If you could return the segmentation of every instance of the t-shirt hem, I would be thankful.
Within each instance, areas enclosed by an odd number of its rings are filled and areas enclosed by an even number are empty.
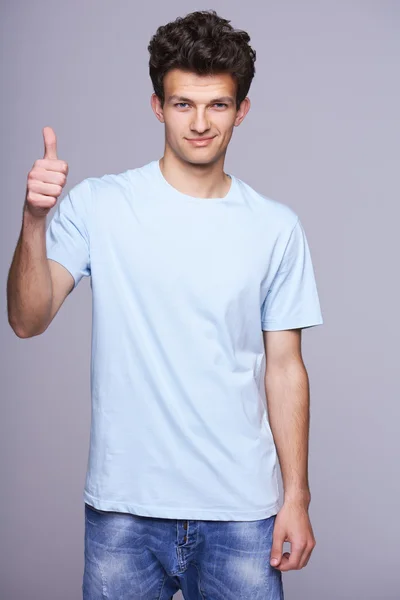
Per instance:
[[[191,520],[197,520],[248,521],[264,519],[277,514],[279,510],[279,503],[278,501],[262,509],[256,510],[239,510],[220,507],[216,508],[189,508],[181,506],[177,507],[171,507],[148,505],[139,505],[135,503],[110,501],[101,499],[90,494],[85,490],[83,496],[85,502],[100,510],[118,512],[131,513],[140,516],[145,516],[159,518],[167,518]]]
[[[286,321],[281,322],[275,321],[266,321],[264,320],[261,322],[262,326],[262,330],[267,331],[273,331],[290,329],[305,328],[313,327],[324,324],[323,318],[317,320],[291,321]]]
[[[60,264],[69,271],[74,280],[74,288],[76,287],[78,282],[76,273],[75,273],[73,268],[69,261],[65,259],[65,257],[58,254],[54,254],[50,251],[48,251],[47,254],[47,258],[59,263]]]

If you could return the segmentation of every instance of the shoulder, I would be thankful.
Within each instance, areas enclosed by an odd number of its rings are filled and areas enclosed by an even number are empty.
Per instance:
[[[109,173],[96,177],[89,177],[84,180],[91,189],[93,194],[97,196],[104,193],[108,195],[112,193],[124,192],[131,189],[134,186],[146,185],[153,172],[154,162],[153,161],[142,166],[131,168],[121,172],[115,173]]]
[[[105,174],[101,176],[92,176],[87,178],[81,182],[90,188],[92,194],[95,194],[104,192],[108,193],[113,190],[116,191],[121,190],[125,188],[129,185],[129,170],[123,172],[117,173],[111,173]]]
[[[279,233],[290,234],[299,221],[299,215],[288,205],[275,199],[263,194],[256,190],[250,185],[244,181],[236,177],[236,181],[240,192],[244,198],[250,209],[257,211],[258,215],[262,222],[273,226]]]

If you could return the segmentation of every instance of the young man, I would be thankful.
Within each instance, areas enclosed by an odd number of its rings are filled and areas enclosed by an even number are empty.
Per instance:
[[[56,202],[66,181],[68,165],[57,158],[55,133],[44,127],[45,157],[35,163],[29,174],[22,229],[10,271],[8,285],[9,322],[18,336],[29,337],[45,332],[64,300],[83,276],[91,276],[93,315],[91,387],[92,413],[89,461],[85,489],[85,565],[82,588],[85,600],[170,599],[179,588],[187,600],[274,600],[283,599],[282,572],[306,566],[315,542],[308,514],[310,499],[307,470],[309,401],[308,377],[301,355],[301,329],[323,323],[308,244],[300,220],[291,208],[262,195],[238,178],[224,173],[224,160],[234,127],[240,126],[251,105],[247,95],[254,73],[255,55],[246,32],[235,30],[213,11],[201,11],[159,28],[150,43],[150,73],[154,88],[151,101],[154,114],[165,127],[164,157],[123,173],[84,179],[61,200],[46,231],[46,214]],[[277,457],[281,466],[285,496],[281,510],[278,503]],[[291,553],[282,554],[284,541],[291,542]]]

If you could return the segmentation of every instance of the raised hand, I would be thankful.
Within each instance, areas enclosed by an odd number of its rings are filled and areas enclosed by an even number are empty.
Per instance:
[[[28,174],[27,181],[27,187],[24,208],[34,217],[41,218],[45,217],[50,210],[56,203],[66,183],[68,172],[68,166],[67,162],[57,158],[57,139],[54,130],[50,127],[44,127],[42,131],[44,142],[44,157],[35,161],[32,168]]]

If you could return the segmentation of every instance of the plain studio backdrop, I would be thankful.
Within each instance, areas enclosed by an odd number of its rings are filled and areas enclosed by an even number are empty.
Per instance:
[[[69,177],[62,196],[83,178],[132,169],[162,156],[165,131],[150,109],[151,82],[148,72],[148,42],[158,26],[195,10],[212,8],[238,28],[247,30],[257,54],[256,73],[249,94],[253,106],[242,125],[234,130],[224,167],[263,194],[291,206],[299,215],[307,232],[325,325],[303,332],[304,359],[311,381],[311,422],[309,472],[312,497],[310,514],[317,544],[306,569],[284,573],[285,600],[391,600],[400,599],[399,524],[400,489],[399,464],[399,246],[398,242],[400,135],[399,107],[400,3],[395,1],[277,1],[215,2],[211,5],[174,0],[168,2],[16,0],[1,3],[2,86],[1,137],[1,311],[1,524],[0,600],[80,600],[83,571],[84,517],[83,490],[89,443],[90,413],[90,378],[91,293],[89,277],[84,279],[66,301],[44,335],[20,340],[8,325],[6,306],[6,278],[20,229],[27,175],[35,160],[43,157],[42,127],[50,125],[58,136],[58,157],[69,162]]]

